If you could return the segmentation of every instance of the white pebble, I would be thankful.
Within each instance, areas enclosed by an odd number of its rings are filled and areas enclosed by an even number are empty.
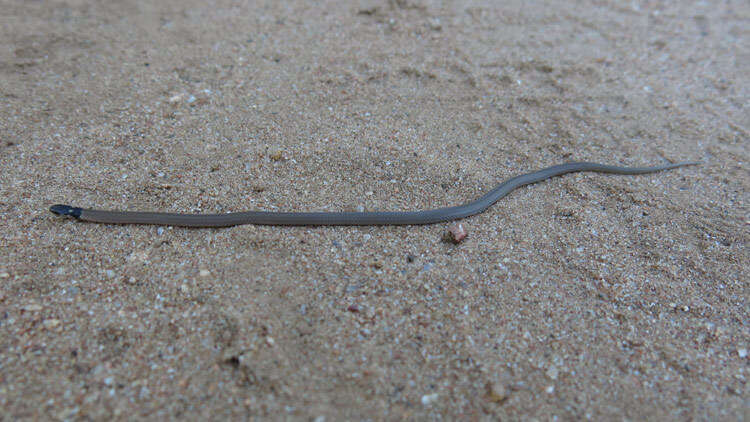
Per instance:
[[[169,98],[168,101],[170,104],[174,104],[182,100],[183,96],[183,94],[178,94]]]
[[[428,406],[430,405],[437,400],[439,396],[437,393],[432,393],[434,394],[424,395],[422,396],[421,401],[423,405]]]
[[[550,367],[546,372],[546,374],[550,379],[555,380],[556,380],[559,374],[559,373],[558,369],[554,366],[550,366]]]
[[[51,330],[56,328],[60,326],[61,322],[57,319],[48,319],[43,321],[43,324],[46,329],[50,329]]]
[[[741,358],[746,358],[748,355],[747,349],[743,348],[737,350],[738,356]]]

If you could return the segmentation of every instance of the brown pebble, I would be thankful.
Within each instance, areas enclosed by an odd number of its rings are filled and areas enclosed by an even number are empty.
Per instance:
[[[468,236],[462,224],[458,223],[451,226],[448,230],[444,237],[444,240],[457,244],[464,240]]]
[[[497,383],[493,383],[489,382],[486,387],[487,389],[487,394],[490,401],[497,403],[501,403],[507,399],[507,391],[503,384]]]
[[[348,305],[347,311],[354,313],[357,313],[361,310],[355,305],[350,305],[349,307]]]
[[[284,157],[283,151],[279,150],[277,150],[269,156],[273,161],[281,161],[285,158]]]

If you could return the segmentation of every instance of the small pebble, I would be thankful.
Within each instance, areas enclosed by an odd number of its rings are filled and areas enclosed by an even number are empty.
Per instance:
[[[210,271],[206,269],[200,269],[199,272],[199,276],[202,277],[208,277],[210,275]]]
[[[21,309],[28,312],[33,312],[40,311],[43,309],[41,305],[31,303],[22,307]]]
[[[284,157],[283,151],[279,150],[277,150],[269,156],[273,161],[281,161],[285,158]]]
[[[430,405],[438,399],[439,395],[436,393],[432,394],[422,396],[421,401],[423,405],[428,406]]]
[[[487,389],[489,400],[496,403],[501,403],[507,399],[507,392],[503,384],[496,383],[487,383]]]
[[[738,356],[741,358],[746,358],[748,355],[747,349],[743,348],[737,350]]]
[[[185,94],[178,94],[169,98],[168,101],[171,104],[175,104],[179,102],[183,99],[184,95]]]
[[[57,328],[60,324],[61,323],[59,319],[47,319],[43,321],[43,324],[45,328],[51,330]]]
[[[10,276],[11,275],[7,272],[0,272],[0,278],[9,278]]]
[[[157,233],[159,236],[163,235],[164,231],[164,228],[162,227],[160,227],[157,229]]]
[[[550,367],[546,372],[546,374],[550,379],[555,380],[556,380],[559,374],[559,373],[558,369],[554,366],[550,366]]]
[[[448,230],[445,237],[447,238],[447,240],[455,244],[457,244],[464,240],[468,236],[462,224],[458,223],[451,226]]]
[[[351,305],[347,307],[347,311],[354,313],[358,313],[360,310],[358,306],[356,305]]]
[[[107,277],[109,278],[113,278],[115,276],[115,272],[112,270],[106,270],[105,272]]]

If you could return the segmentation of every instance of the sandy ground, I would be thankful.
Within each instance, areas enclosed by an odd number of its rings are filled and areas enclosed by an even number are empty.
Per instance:
[[[319,1],[80,1],[1,1],[0,6],[0,413],[1,419],[217,418],[254,416],[305,420],[382,419],[601,419],[743,420],[750,407],[749,249],[750,5],[745,1]],[[111,209],[217,212],[248,210],[401,210],[453,205],[476,197],[507,177],[570,160],[642,165],[697,159],[705,164],[647,176],[569,175],[516,191],[483,214],[463,221],[470,236],[458,246],[440,241],[448,224],[414,227],[242,227],[218,229],[94,225],[58,218],[46,211],[54,202]]]

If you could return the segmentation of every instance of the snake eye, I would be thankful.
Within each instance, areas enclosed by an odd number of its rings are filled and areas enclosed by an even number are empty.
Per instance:
[[[51,206],[50,209],[51,212],[57,215],[64,216],[71,216],[75,218],[79,218],[81,214],[82,208],[68,206],[68,205],[57,204]]]

